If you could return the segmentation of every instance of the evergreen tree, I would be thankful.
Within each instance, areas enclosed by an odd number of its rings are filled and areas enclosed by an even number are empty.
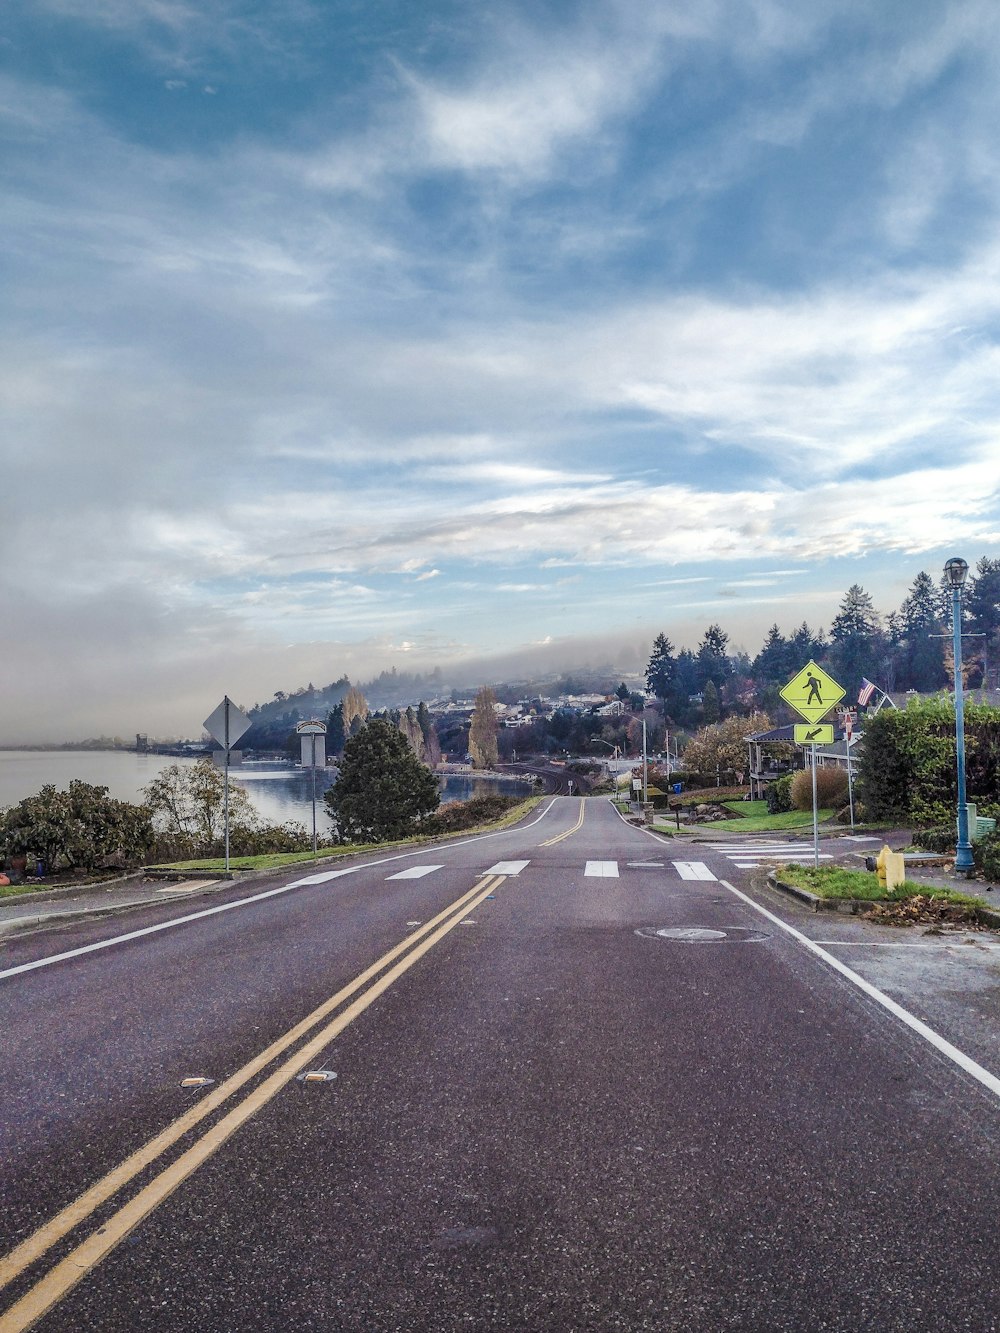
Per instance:
[[[986,679],[988,664],[991,681],[997,679],[996,663],[1000,653],[1000,560],[983,557],[978,562],[976,571],[963,595],[963,608],[968,617],[970,631],[985,637],[968,641],[969,658],[981,662],[980,684],[989,689],[990,681]]]
[[[1000,630],[1000,560],[983,557],[978,562],[975,573],[963,593],[963,603],[972,631],[986,634],[992,641]]]
[[[436,810],[441,800],[434,776],[416,757],[406,739],[389,718],[374,718],[364,725],[359,733],[347,741],[338,778],[324,798],[340,838],[348,842],[379,842],[406,836],[417,829],[421,820]]]
[[[709,679],[706,683],[703,693],[703,720],[706,725],[714,724],[720,720],[720,706],[719,693],[713,680]]]
[[[702,689],[710,679],[719,690],[732,673],[732,665],[728,657],[728,636],[718,624],[712,624],[706,630],[697,654],[699,685]]]
[[[342,702],[338,702],[327,714],[327,737],[326,744],[330,755],[337,755],[342,752],[346,738]]]
[[[811,660],[819,661],[826,654],[827,646],[821,629],[814,633],[805,621],[794,631],[790,641],[790,675],[799,670]]]
[[[676,664],[673,654],[673,646],[667,636],[661,633],[656,636],[646,670],[647,688],[658,698],[665,702],[671,695],[676,675]]]
[[[796,669],[793,665],[792,646],[780,632],[776,623],[771,626],[762,648],[752,663],[752,676],[759,685],[775,684],[782,685],[790,679]]]
[[[878,677],[881,684],[888,689],[891,682],[886,679],[891,663],[886,654],[886,645],[881,629],[881,622],[870,595],[859,585],[855,584],[848,589],[831,627],[831,646],[829,652],[832,673],[850,696],[857,691],[863,677]]]
[[[944,686],[944,640],[938,637],[945,629],[941,616],[939,591],[928,573],[921,571],[915,578],[899,610],[901,685],[922,692],[929,692]]]

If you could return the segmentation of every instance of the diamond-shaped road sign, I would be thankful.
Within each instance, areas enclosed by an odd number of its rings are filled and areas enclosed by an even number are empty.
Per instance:
[[[241,738],[251,725],[251,719],[226,696],[214,711],[203,723],[206,730],[227,751]]]
[[[779,691],[780,697],[808,722],[817,723],[846,695],[845,689],[811,660]]]

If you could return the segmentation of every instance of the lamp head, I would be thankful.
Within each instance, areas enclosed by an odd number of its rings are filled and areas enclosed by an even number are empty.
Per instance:
[[[968,571],[968,564],[964,559],[953,557],[945,563],[944,570],[950,589],[961,589],[965,583]]]

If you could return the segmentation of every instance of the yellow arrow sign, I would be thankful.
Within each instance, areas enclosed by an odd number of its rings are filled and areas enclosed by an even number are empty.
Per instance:
[[[794,729],[794,743],[801,745],[813,744],[818,745],[834,744],[834,726],[830,724],[795,724]]]
[[[780,697],[808,722],[817,723],[846,695],[845,689],[820,667],[810,660],[779,692]]]

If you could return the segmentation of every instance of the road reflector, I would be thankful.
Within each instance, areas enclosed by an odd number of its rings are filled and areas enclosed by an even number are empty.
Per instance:
[[[794,729],[794,743],[800,745],[829,745],[834,743],[834,726],[830,724],[795,724]]]
[[[311,1070],[297,1076],[298,1081],[306,1083],[327,1082],[334,1081],[337,1077],[336,1072],[327,1070],[319,1069],[321,1070]]]
[[[202,1087],[214,1084],[215,1080],[209,1077],[203,1076],[187,1076],[181,1080],[181,1088],[191,1088]]]

